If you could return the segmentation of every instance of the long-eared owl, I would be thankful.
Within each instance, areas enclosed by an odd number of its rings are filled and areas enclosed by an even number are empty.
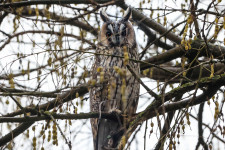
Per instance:
[[[92,82],[100,83],[100,86],[95,86],[90,89],[90,108],[92,112],[119,112],[128,116],[132,116],[136,111],[138,103],[140,85],[136,79],[129,71],[127,68],[127,64],[137,73],[139,73],[140,68],[138,63],[132,60],[138,60],[138,54],[135,33],[132,25],[129,21],[131,14],[131,8],[128,7],[124,16],[120,20],[116,21],[112,21],[104,11],[100,11],[100,15],[104,23],[103,24],[100,31],[98,41],[98,46],[96,50],[95,61],[92,68],[91,77]],[[120,132],[121,127],[121,123],[118,121],[99,118],[100,119],[91,119],[91,123],[93,135],[94,143],[94,149],[97,150],[115,148],[122,136]]]

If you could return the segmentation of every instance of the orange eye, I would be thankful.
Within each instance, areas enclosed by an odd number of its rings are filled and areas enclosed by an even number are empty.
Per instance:
[[[122,36],[126,36],[126,29],[124,29],[121,34]]]
[[[113,34],[111,32],[107,31],[106,34],[107,37],[109,37]]]

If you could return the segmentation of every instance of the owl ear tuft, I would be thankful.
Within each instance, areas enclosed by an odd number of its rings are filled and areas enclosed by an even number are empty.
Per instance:
[[[101,12],[100,10],[100,15],[101,19],[105,22],[109,22],[110,20],[108,16],[104,10],[102,10]]]
[[[125,13],[125,14],[121,20],[122,21],[127,22],[125,21],[129,21],[128,20],[131,16],[132,12],[131,7],[128,7]]]

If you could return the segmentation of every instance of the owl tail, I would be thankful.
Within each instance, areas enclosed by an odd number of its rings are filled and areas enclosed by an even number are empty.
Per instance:
[[[97,138],[96,136],[96,141],[95,150],[104,150],[108,148],[108,149],[112,148],[116,148],[124,132],[124,130],[122,130],[121,124],[117,123],[119,122],[117,121],[105,119],[99,119],[98,129]]]

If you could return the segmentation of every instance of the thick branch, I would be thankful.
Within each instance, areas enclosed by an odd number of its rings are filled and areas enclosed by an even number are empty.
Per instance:
[[[175,83],[180,82],[180,79],[182,78],[178,77],[174,78],[175,75],[158,68],[152,67],[147,74],[141,76],[144,77],[148,77],[155,80],[160,80],[158,81],[164,82],[166,81],[171,83]],[[218,75],[224,72],[225,72],[225,64],[219,62],[214,64],[214,71],[215,75]],[[166,70],[168,70],[177,74],[181,73],[185,70],[182,69],[182,67],[170,66],[160,66]],[[192,72],[189,78],[189,79],[194,80],[198,79],[200,71],[200,64],[192,69]],[[209,77],[211,73],[211,65],[209,64],[204,64],[202,68],[202,77]],[[172,80],[170,79],[175,78]],[[141,65],[142,67],[142,64]],[[142,68],[141,69],[142,71]]]
[[[87,93],[88,91],[88,87],[90,86],[86,85],[83,85],[76,87],[64,93],[57,96],[57,98],[56,98],[51,101],[41,105],[34,107],[35,106],[31,106],[24,108],[27,112],[31,112],[36,114],[38,112],[36,111],[34,110],[42,110],[47,111],[53,109],[53,108],[63,104],[63,103],[67,102],[76,98],[76,94],[79,94],[77,95],[81,96]],[[17,111],[6,115],[3,116],[5,117],[10,117],[22,114],[22,112],[21,111]]]
[[[62,120],[66,119],[70,119],[74,120],[81,119],[98,118],[99,118],[99,115],[101,115],[101,118],[110,119],[115,120],[113,119],[117,119],[113,113],[107,113],[101,112],[101,114],[99,113],[90,112],[90,113],[71,114],[50,114],[56,119],[62,119]],[[45,115],[40,115],[42,116],[35,116],[19,117],[0,117],[0,123],[13,122],[19,122],[17,123],[26,122],[33,122],[45,120],[50,120],[52,119]],[[47,113],[51,113],[49,112],[44,112]]]
[[[89,32],[95,36],[99,35],[98,34],[98,30],[87,24],[81,21],[80,22],[77,18],[76,20],[71,18],[68,18],[64,16],[57,15],[57,14],[53,12],[49,12],[50,14],[50,16],[51,20],[62,21],[69,20],[63,23],[66,24],[78,27],[79,28]],[[36,16],[36,12],[34,8],[31,8],[25,7],[21,13],[22,16]],[[46,17],[46,11],[43,9],[39,9],[39,15],[43,17]],[[15,11],[11,13],[18,14]]]
[[[207,51],[204,41],[200,40],[195,40],[197,41],[193,41],[192,45],[192,49],[187,51],[181,46],[176,47],[163,53],[152,57],[145,61],[149,63],[160,64],[162,64],[181,57],[185,55],[187,57],[192,57],[192,58],[196,57],[196,55],[200,50],[200,55],[199,53],[198,57],[204,56],[209,57]],[[208,43],[209,50],[215,58],[220,59],[224,59],[225,51],[225,47],[220,46],[211,44],[212,43]],[[146,69],[150,67],[152,67],[147,64],[142,64],[141,67],[142,69]]]
[[[41,105],[35,109],[36,108],[24,108],[24,111],[29,110],[33,113],[31,114],[37,114],[38,112],[38,110],[50,110],[66,102],[74,99],[75,97],[76,99],[76,93],[79,93],[79,95],[83,95],[88,92],[87,87],[88,86],[81,86],[76,88],[75,88],[70,91],[66,92],[67,93],[62,94],[57,98],[45,104]],[[34,122],[27,122],[22,124],[11,132],[4,136],[0,139],[0,146],[4,145],[23,132],[31,126]],[[7,117],[18,115],[23,113],[23,111],[22,110],[18,111],[4,116],[9,116]]]
[[[143,14],[141,13],[137,10],[133,8],[132,9],[132,13],[133,19],[139,21],[137,22],[141,22],[147,26],[160,33],[161,34],[163,34],[167,32],[167,29],[160,24],[153,20],[147,17]],[[181,37],[180,37],[175,34],[171,32],[169,32],[165,37],[178,44],[182,43],[181,42]],[[120,3],[119,6],[124,9],[127,9],[128,5],[124,4],[125,3]]]
[[[0,96],[10,96],[8,95],[16,96],[26,96],[24,95],[29,96],[44,97],[51,98],[55,98],[57,97],[57,93],[61,92],[61,90],[49,91],[50,92],[39,91],[41,92],[34,91],[30,91],[17,89],[13,88],[14,89],[10,88],[0,88]]]
[[[138,28],[139,26],[141,30],[148,36],[148,40],[147,45],[150,43],[151,43],[156,40],[156,34],[151,31],[148,27],[141,22],[137,22]],[[157,40],[154,44],[157,46],[158,46],[164,49],[168,50],[173,48],[173,46],[166,43],[161,40]]]
[[[26,1],[16,2],[10,3],[0,4],[0,8],[10,8],[21,7],[26,6],[35,5],[48,4],[46,5],[55,4],[61,5],[64,4],[95,4],[90,0],[75,0],[77,1],[71,0],[34,0],[30,1]],[[95,0],[96,3],[105,3],[110,2],[110,0]],[[116,1],[120,2],[118,0]]]
[[[166,112],[169,112],[192,106],[197,105],[208,100],[209,99],[217,92],[222,85],[225,85],[222,83],[221,85],[221,82],[215,82],[211,84],[210,84],[205,92],[195,98],[194,102],[193,99],[193,98],[177,102],[175,102],[161,106],[158,108],[157,109],[157,113],[155,110],[149,111],[148,107],[147,109],[146,109],[142,112],[137,115],[139,116],[136,116],[134,121],[132,122],[131,123],[129,128],[126,132],[124,136],[125,137],[131,135],[138,125],[143,123],[146,120],[156,116],[158,112],[158,114],[162,114]],[[122,149],[124,144],[122,143],[125,141],[120,141],[120,143],[118,147],[118,149]],[[123,137],[122,139],[124,139]]]
[[[0,139],[0,146],[3,146],[4,145],[16,137],[22,133],[31,126],[34,122],[26,122],[19,125],[19,126],[6,135],[1,138]]]

